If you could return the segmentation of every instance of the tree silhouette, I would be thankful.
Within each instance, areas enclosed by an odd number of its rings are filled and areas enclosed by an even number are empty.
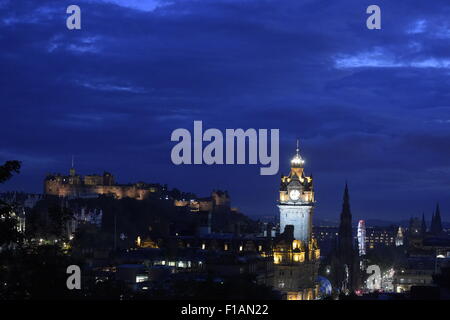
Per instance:
[[[16,160],[11,160],[13,161],[8,161],[4,163],[4,164],[0,166],[0,183],[3,183],[8,180],[12,177],[13,173],[18,173],[20,172],[21,162]]]
[[[0,201],[0,246],[5,244],[16,243],[20,239],[21,235],[16,229],[17,219],[13,211],[13,208],[8,204],[6,202]],[[18,161],[14,160],[5,162],[4,164],[0,166],[0,183],[3,183],[10,179],[14,173],[18,173],[22,164]]]

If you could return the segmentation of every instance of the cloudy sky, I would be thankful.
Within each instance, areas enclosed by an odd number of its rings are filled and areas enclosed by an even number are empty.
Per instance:
[[[15,159],[23,161],[22,173],[1,188],[41,193],[46,172],[68,172],[73,154],[79,173],[111,171],[121,183],[137,181],[159,182],[204,196],[214,189],[227,189],[231,195],[233,204],[249,215],[275,215],[279,175],[288,171],[289,161],[295,151],[295,138],[301,138],[301,151],[307,163],[306,171],[314,175],[317,201],[316,218],[338,219],[344,185],[348,180],[354,217],[399,220],[424,213],[430,216],[436,202],[440,202],[444,219],[450,220],[450,7],[448,0],[381,1],[352,0],[338,1],[314,0],[180,0],[166,1],[144,0],[0,0],[0,108],[2,123],[0,127],[0,161]],[[259,176],[259,166],[174,166],[170,159],[170,133],[177,128],[192,129],[194,120],[202,120],[205,128],[280,128],[280,174],[273,176]],[[82,14],[82,30],[70,31],[66,28],[66,7],[71,4],[80,5]],[[382,30],[366,29],[366,8],[372,4],[380,5],[382,13]]]

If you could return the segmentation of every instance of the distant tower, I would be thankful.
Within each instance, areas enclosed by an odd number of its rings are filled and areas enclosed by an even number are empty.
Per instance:
[[[311,238],[312,230],[312,220],[314,201],[314,196],[312,176],[306,176],[304,172],[304,161],[299,152],[298,140],[297,142],[296,154],[291,161],[291,169],[289,175],[281,177],[280,195],[278,207],[280,211],[280,233],[283,233],[287,225],[292,225],[294,228],[294,239],[302,241],[307,244]]]
[[[72,159],[70,171],[70,176],[73,177],[77,174],[76,173],[74,166],[74,156],[72,156]]]
[[[404,244],[404,239],[403,230],[401,226],[399,226],[395,240],[395,243],[396,247],[401,246]]]
[[[423,213],[422,217],[422,221],[421,230],[423,236],[425,236],[427,230],[427,226],[426,225],[424,213]]]
[[[439,202],[436,207],[436,210],[433,216],[432,215],[432,220],[430,228],[430,233],[437,236],[437,235],[441,235],[443,231],[442,223],[440,213]]]
[[[357,233],[359,252],[359,256],[365,256],[366,254],[366,233],[365,222],[364,220],[360,220],[358,224],[358,229]]]

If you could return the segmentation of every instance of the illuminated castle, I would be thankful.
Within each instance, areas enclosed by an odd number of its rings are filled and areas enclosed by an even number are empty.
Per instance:
[[[53,195],[63,197],[75,198],[92,197],[100,195],[113,195],[115,198],[120,199],[127,197],[139,200],[147,199],[152,194],[161,191],[161,186],[157,184],[152,184],[140,183],[121,185],[115,183],[113,175],[107,172],[103,173],[103,175],[88,175],[82,176],[77,174],[72,165],[68,176],[57,174],[50,174],[45,178],[44,185],[44,193],[47,195]]]
[[[275,245],[273,250],[274,260],[274,287],[283,293],[285,298],[289,300],[311,300],[317,298],[318,292],[317,274],[319,265],[320,251],[318,247],[317,240],[312,238],[312,218],[314,202],[314,195],[312,177],[305,175],[303,166],[305,162],[299,154],[298,141],[297,146],[296,154],[291,161],[291,169],[288,176],[282,176],[281,181],[279,204],[278,205],[280,212],[280,229],[281,235],[275,239]]]

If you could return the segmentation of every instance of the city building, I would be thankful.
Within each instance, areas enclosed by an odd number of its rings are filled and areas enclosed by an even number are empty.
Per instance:
[[[442,269],[450,267],[450,237],[443,232],[442,225],[440,218],[440,211],[438,204],[436,210],[432,217],[432,222],[428,233],[423,215],[421,219],[415,217],[410,219],[409,227],[406,234],[407,248],[407,259],[405,263],[397,267],[396,270],[393,283],[395,292],[399,293],[411,291],[415,287],[426,287],[435,286],[433,279],[433,275],[439,275]]]
[[[433,279],[432,277],[435,272],[435,259],[430,257],[410,257],[405,265],[399,268],[395,273],[393,279],[394,292],[401,293],[410,291],[412,286],[429,286],[433,285]]]
[[[321,256],[327,256],[332,253],[336,246],[338,234],[338,226],[313,226],[313,238],[317,239],[321,252]]]
[[[398,226],[367,226],[365,222],[364,220],[364,224],[365,234],[360,227],[360,223],[358,223],[358,228],[352,228],[353,241],[357,241],[358,249],[364,249],[365,255],[370,250],[382,247],[386,247],[395,246],[398,235]],[[325,255],[335,248],[339,234],[339,227],[333,226],[315,226],[313,236],[318,240],[321,252]],[[364,233],[365,245],[362,244],[362,232]],[[403,237],[405,237],[405,231],[402,227]]]
[[[366,227],[366,249],[374,249],[379,247],[390,246],[395,246],[398,230],[396,226],[388,226],[384,227],[378,226],[371,227]]]

